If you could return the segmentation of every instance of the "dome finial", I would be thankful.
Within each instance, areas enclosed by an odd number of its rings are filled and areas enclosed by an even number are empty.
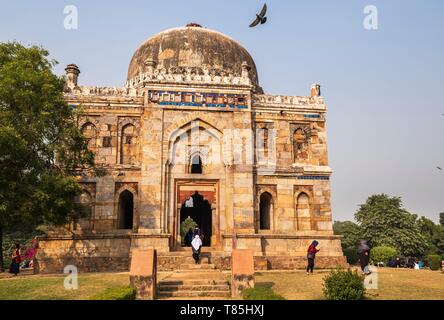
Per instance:
[[[185,26],[188,27],[193,27],[202,28],[202,25],[198,24],[199,23],[195,23],[191,22],[193,23],[189,23]]]

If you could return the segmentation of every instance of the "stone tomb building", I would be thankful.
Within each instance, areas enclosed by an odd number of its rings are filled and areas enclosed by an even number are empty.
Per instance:
[[[122,88],[78,86],[79,69],[75,64],[66,68],[67,77],[66,100],[74,107],[81,106],[87,115],[79,119],[79,126],[88,140],[89,148],[95,152],[97,164],[106,168],[107,175],[95,178],[90,172],[79,172],[78,178],[85,191],[77,200],[86,206],[87,217],[73,223],[62,230],[54,230],[41,239],[36,265],[40,272],[60,272],[67,265],[74,265],[85,271],[128,270],[131,248],[155,248],[158,253],[158,270],[176,269],[190,254],[190,248],[184,248],[184,231],[195,224],[199,225],[204,237],[204,251],[219,269],[229,269],[232,247],[254,250],[256,269],[285,269],[305,267],[307,246],[315,239],[321,244],[316,266],[329,267],[346,264],[338,236],[333,235],[329,177],[333,173],[328,165],[326,131],[326,107],[318,85],[312,85],[310,96],[275,96],[264,94],[259,82],[255,63],[249,53],[236,41],[218,32],[192,24],[161,32],[140,45],[130,62],[126,84]]]

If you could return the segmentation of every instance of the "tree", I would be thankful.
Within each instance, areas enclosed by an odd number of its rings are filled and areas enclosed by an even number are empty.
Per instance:
[[[80,209],[71,201],[82,191],[73,174],[77,168],[94,168],[94,154],[87,149],[87,143],[76,124],[77,112],[68,106],[63,97],[64,79],[53,74],[52,69],[57,62],[48,60],[49,52],[37,46],[25,47],[16,42],[0,44],[0,236],[5,229],[22,224],[31,225],[46,224],[63,225]]]
[[[372,246],[390,246],[398,249],[401,254],[414,256],[424,254],[428,245],[426,238],[421,233],[419,225],[416,215],[411,214],[402,208],[402,200],[398,197],[390,197],[384,194],[370,196],[365,203],[361,205],[359,209],[355,214],[355,219],[362,230],[364,238],[370,242]]]
[[[333,225],[333,230],[335,235],[342,235],[343,237],[341,240],[341,245],[343,249],[350,248],[356,248],[360,241],[362,237],[362,231],[359,226],[355,223],[350,221],[345,221],[343,222],[339,221],[335,221]]]
[[[441,255],[444,259],[444,226],[440,225],[436,227],[436,229],[434,234],[432,238],[432,242],[435,247],[436,247],[436,252],[434,253]]]
[[[441,226],[444,226],[444,212],[443,212],[439,214],[439,218],[440,216],[439,221]]]
[[[418,221],[418,225],[422,235],[425,237],[428,245],[426,251],[426,253],[431,254],[437,253],[438,249],[436,245],[437,243],[436,238],[438,235],[440,226],[435,224],[433,221],[427,218],[423,217],[421,217]]]

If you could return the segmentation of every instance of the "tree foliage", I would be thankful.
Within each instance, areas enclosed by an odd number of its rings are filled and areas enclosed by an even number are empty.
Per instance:
[[[427,258],[429,262],[431,270],[436,271],[440,269],[441,267],[441,257],[438,255],[428,255]]]
[[[49,223],[59,225],[66,223],[71,215],[77,210],[72,200],[82,191],[72,174],[77,168],[93,168],[94,155],[87,148],[87,144],[76,124],[77,114],[65,101],[63,95],[64,79],[53,74],[52,69],[56,62],[48,59],[49,52],[37,46],[25,47],[18,43],[0,43],[0,219],[1,226],[5,227],[23,224],[36,224]]]
[[[382,262],[386,264],[387,264],[390,259],[394,259],[398,256],[398,252],[395,248],[384,246],[377,246],[379,247],[374,247],[371,249],[370,256],[371,261],[375,264]]]
[[[193,231],[194,229],[197,225],[197,224],[192,218],[188,217],[181,223],[180,228],[180,233],[183,238],[191,228]]]
[[[355,219],[358,223],[362,231],[363,238],[369,241],[372,246],[387,246],[396,248],[403,255],[410,256],[415,256],[424,254],[428,245],[426,237],[422,235],[418,221],[417,216],[408,212],[402,207],[402,203],[400,197],[390,197],[384,194],[370,196],[365,203],[361,205],[359,209],[355,214]]]
[[[335,221],[333,225],[333,230],[335,235],[342,235],[341,244],[343,249],[350,248],[356,248],[360,241],[362,237],[362,232],[360,228],[356,223],[349,221],[345,221],[343,222],[339,221]]]
[[[422,216],[418,221],[419,227],[422,233],[425,237],[427,242],[427,246],[426,253],[429,254],[437,254],[441,255],[444,254],[444,227],[441,225],[437,225],[431,220]]]

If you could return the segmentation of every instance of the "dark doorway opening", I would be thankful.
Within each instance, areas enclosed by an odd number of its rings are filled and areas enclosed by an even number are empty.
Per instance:
[[[133,195],[130,191],[126,190],[120,194],[119,201],[119,213],[118,228],[121,229],[132,229],[133,227],[134,204],[134,199]]]
[[[180,222],[182,227],[185,220],[189,218],[193,220],[197,225],[200,229],[203,237],[202,241],[204,246],[208,247],[211,246],[212,228],[212,213],[211,204],[201,195],[196,191],[188,200],[183,203],[180,212]]]
[[[191,173],[194,174],[201,174],[203,173],[202,166],[202,161],[200,156],[197,155],[192,158],[191,169]]]
[[[260,230],[270,230],[271,226],[270,220],[271,210],[272,200],[272,196],[268,192],[264,192],[260,197]]]

